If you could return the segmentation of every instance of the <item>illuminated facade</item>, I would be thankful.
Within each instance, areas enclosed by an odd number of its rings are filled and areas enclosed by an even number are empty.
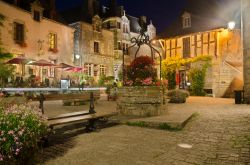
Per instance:
[[[97,80],[102,74],[106,74],[106,76],[113,76],[118,80],[118,74],[122,71],[123,55],[124,55],[126,64],[130,63],[134,56],[135,52],[137,48],[135,47],[132,49],[127,49],[132,45],[131,38],[139,35],[140,26],[138,22],[139,18],[134,17],[127,14],[126,13],[122,6],[117,6],[116,1],[112,0],[110,2],[110,6],[106,7],[103,6],[101,11],[99,10],[100,6],[99,1],[95,0],[86,0],[83,8],[77,7],[71,10],[61,13],[63,18],[65,18],[70,25],[76,29],[75,38],[75,55],[80,54],[81,58],[81,64],[82,66],[86,65],[92,71],[89,75],[93,77]],[[155,37],[156,33],[156,29],[151,21],[148,25],[148,30],[147,32],[151,39]],[[143,46],[138,55],[151,55],[151,50],[147,46]],[[146,17],[144,15],[143,19],[146,21]],[[80,59],[78,60],[75,59],[78,64]]]
[[[38,1],[31,4],[31,12],[22,9],[12,4],[0,1],[0,12],[5,16],[4,25],[3,27],[0,27],[0,36],[2,45],[1,46],[7,51],[14,54],[15,57],[22,56],[34,60],[38,60],[43,59],[48,61],[52,63],[58,64],[62,62],[72,65],[74,60],[73,51],[73,45],[74,29],[71,27],[62,24],[53,20],[43,17],[43,9]],[[17,75],[19,74],[26,78],[32,75],[40,76],[42,82],[44,78],[55,79],[53,78],[61,79],[61,74],[59,71],[55,73],[55,69],[53,69],[46,67],[42,67],[27,65],[23,68],[19,65],[17,65]]]
[[[212,56],[212,66],[208,70],[206,76],[205,87],[205,91],[211,94],[215,97],[234,97],[234,90],[238,90],[243,88],[243,78],[241,40],[240,33],[240,29],[230,30],[218,24],[209,25],[211,20],[206,19],[201,17],[193,16],[188,12],[184,12],[180,19],[167,30],[167,34],[163,35],[165,45],[166,59],[175,56],[179,56],[183,58],[191,58],[195,57],[199,55],[208,55]],[[188,74],[189,70],[193,67],[192,64],[188,66],[182,66],[179,70],[179,84],[180,88],[186,88],[188,80]]]

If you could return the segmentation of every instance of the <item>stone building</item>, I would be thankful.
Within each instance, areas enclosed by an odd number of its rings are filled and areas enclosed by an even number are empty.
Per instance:
[[[200,55],[208,55],[212,56],[212,65],[208,70],[206,76],[205,90],[209,93],[213,94],[214,97],[232,97],[235,90],[243,89],[243,74],[242,63],[243,61],[241,45],[241,34],[239,26],[231,30],[227,28],[227,24],[230,20],[230,14],[235,12],[230,7],[230,11],[222,10],[225,12],[222,18],[219,14],[215,15],[216,11],[223,11],[218,7],[211,5],[213,1],[205,2],[201,4],[195,0],[191,0],[185,10],[175,22],[167,28],[167,30],[160,36],[163,38],[165,45],[166,58],[179,55],[183,58],[191,58]],[[192,66],[182,66],[179,71],[180,89],[181,88],[185,88],[188,80],[187,78],[188,72],[192,67]],[[234,9],[237,9],[237,3]],[[223,4],[225,6],[230,4]]]
[[[4,25],[2,28],[0,25],[0,32],[1,46],[7,51],[14,54],[15,57],[21,56],[30,59],[38,61],[42,59],[56,64],[62,63],[66,63],[70,65],[73,65],[74,58],[73,53],[73,46],[74,28],[44,17],[43,18],[44,9],[41,5],[39,1],[35,1],[30,4],[30,11],[24,10],[16,3],[20,1],[14,1],[13,4],[2,1],[0,1],[0,13],[5,16]],[[61,78],[61,72],[58,70],[51,67],[43,67],[28,65],[24,67],[20,65],[16,65],[17,67],[17,73],[27,78],[31,75],[35,75],[40,77],[41,81],[45,78],[53,79],[56,78]]]
[[[75,58],[75,65],[84,66],[86,75],[93,77],[97,81],[100,76],[113,76],[114,56],[114,42],[112,42],[113,36],[112,32],[101,28],[101,22],[102,24],[100,17],[97,15],[93,17],[93,25],[85,22],[77,22],[69,25],[76,29],[74,37],[75,42],[74,46]],[[79,58],[76,57],[79,55]]]
[[[104,73],[108,76],[113,76],[118,80],[118,74],[122,71],[123,55],[125,59],[125,64],[128,64],[133,58],[137,48],[128,49],[132,44],[130,39],[139,35],[140,26],[139,23],[139,18],[134,17],[127,14],[122,6],[117,6],[116,0],[110,0],[110,5],[107,7],[101,6],[98,0],[86,0],[83,5],[61,13],[62,18],[64,18],[72,27],[76,28],[75,39],[75,55],[80,55],[81,59],[80,65],[88,68],[88,75],[93,76],[97,79]],[[156,34],[156,29],[151,21],[148,25],[148,30],[147,32],[151,39],[155,38]],[[138,54],[139,55],[150,55],[151,51],[147,46],[143,46]],[[143,18],[146,23],[147,18],[144,16]],[[96,52],[96,48],[100,48],[98,53]],[[75,57],[76,63],[80,64],[79,63],[79,58],[78,61]],[[102,68],[105,68],[103,73]]]

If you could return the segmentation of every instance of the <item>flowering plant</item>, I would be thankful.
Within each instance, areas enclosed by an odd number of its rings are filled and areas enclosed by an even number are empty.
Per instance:
[[[157,73],[155,68],[154,67],[154,63],[152,59],[150,57],[146,56],[141,56],[135,59],[134,60],[127,69],[126,74],[125,85],[130,86],[148,86],[155,85],[157,77]]]
[[[24,41],[20,42],[15,42],[18,44],[22,47],[24,48],[28,46],[26,42]]]
[[[49,52],[50,51],[54,53],[58,53],[60,51],[56,48],[49,48]]]
[[[45,136],[48,132],[48,128],[45,122],[46,120],[42,115],[38,108],[33,106],[23,105],[16,105],[6,106],[7,105],[0,107],[0,165],[2,161],[6,162],[12,160],[19,161],[25,159],[26,156],[30,156],[27,154],[38,148],[38,142],[41,137]]]

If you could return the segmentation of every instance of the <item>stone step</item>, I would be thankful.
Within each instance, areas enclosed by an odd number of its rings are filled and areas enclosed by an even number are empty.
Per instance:
[[[194,113],[191,113],[191,112],[189,113],[182,113],[181,115],[171,114],[166,114],[161,116],[142,118],[135,118],[129,117],[125,118],[124,116],[122,117],[124,118],[119,121],[122,124],[124,124],[132,126],[136,126],[154,128],[159,129],[174,130],[178,131],[183,129],[188,122],[194,117],[198,114]]]

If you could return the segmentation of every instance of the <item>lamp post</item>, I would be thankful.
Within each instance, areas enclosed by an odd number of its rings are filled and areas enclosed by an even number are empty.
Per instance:
[[[244,91],[245,102],[249,104],[250,104],[250,72],[249,74],[250,66],[250,49],[249,44],[250,46],[250,40],[249,36],[250,30],[249,18],[250,12],[250,0],[241,0],[241,25],[243,40],[242,51],[243,49],[243,67]]]
[[[164,56],[166,55],[162,56],[161,55],[159,51],[155,51],[159,54],[160,62],[160,74],[159,72],[160,76],[160,80],[162,80],[162,70],[161,72],[162,64],[162,57],[164,58]],[[164,46],[161,41],[161,39],[157,40],[154,40],[151,42],[154,44],[156,44],[156,41],[158,41],[160,43],[162,50],[163,48],[164,53],[165,55],[166,54],[166,50]]]
[[[122,83],[123,81],[123,86],[125,86],[125,60],[124,53],[122,50],[122,81],[123,79]]]
[[[243,101],[247,103],[250,103],[250,81],[249,74],[248,70],[250,70],[249,64],[250,62],[249,57],[250,59],[250,50],[249,46],[250,42],[249,36],[246,32],[250,33],[250,26],[248,23],[250,11],[249,12],[250,6],[250,0],[241,0],[240,3],[240,19],[241,43],[241,48],[243,60],[243,80],[244,84],[243,89]],[[235,23],[231,22],[228,23],[228,27],[230,30],[233,26],[233,23],[235,26]],[[246,25],[245,23],[246,21]]]

